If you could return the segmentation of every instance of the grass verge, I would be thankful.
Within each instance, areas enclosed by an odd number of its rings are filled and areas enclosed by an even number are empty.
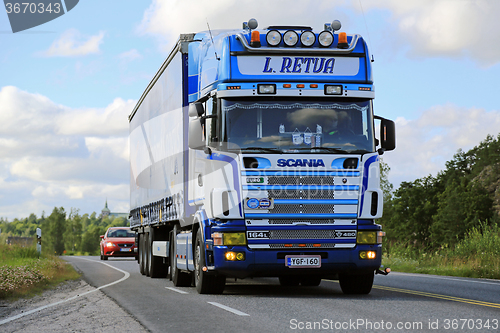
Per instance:
[[[45,290],[53,287],[64,281],[77,279],[81,275],[75,271],[71,265],[55,256],[48,256],[43,254],[39,257],[34,247],[25,248],[13,245],[0,245],[0,299],[5,299],[14,300],[23,297],[31,297]]]
[[[455,247],[451,248],[444,245],[439,249],[435,251],[428,251],[411,246],[407,244],[391,244],[383,257],[383,265],[390,268],[394,271],[465,277],[480,278],[500,279],[500,229],[499,225],[488,226],[482,223],[479,227],[471,229],[463,240],[458,243]]]

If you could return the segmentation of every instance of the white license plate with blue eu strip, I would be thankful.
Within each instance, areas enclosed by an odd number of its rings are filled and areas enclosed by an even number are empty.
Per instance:
[[[321,266],[321,256],[319,255],[289,255],[285,256],[285,265],[290,268],[320,268]]]

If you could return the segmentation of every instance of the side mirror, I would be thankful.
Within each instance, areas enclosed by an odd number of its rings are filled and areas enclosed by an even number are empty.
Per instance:
[[[204,108],[202,103],[193,103],[189,105],[189,108],[188,113],[189,117],[201,117],[204,113]]]
[[[190,120],[189,124],[188,139],[188,144],[189,148],[193,149],[200,150],[204,149],[205,145],[205,143],[203,139],[203,131],[202,120],[201,118],[198,118]]]
[[[103,239],[104,239],[104,235],[100,235],[100,238]]]
[[[395,149],[396,145],[395,123],[392,121],[375,115],[375,119],[381,120],[380,129],[380,144],[384,152],[385,151],[390,151]]]

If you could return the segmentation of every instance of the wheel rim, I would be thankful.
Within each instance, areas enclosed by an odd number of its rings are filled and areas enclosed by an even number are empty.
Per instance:
[[[200,268],[201,266],[201,255],[200,246],[198,242],[195,248],[195,259],[194,263],[195,267],[195,281],[196,285],[198,285],[201,274]]]

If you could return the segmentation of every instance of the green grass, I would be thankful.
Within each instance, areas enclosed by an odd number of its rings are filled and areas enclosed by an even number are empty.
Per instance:
[[[443,244],[442,248],[432,252],[416,248],[407,244],[391,244],[383,258],[383,265],[390,268],[394,271],[465,277],[482,278],[500,279],[500,227],[496,224],[492,226],[488,226],[483,223],[479,227],[471,229],[462,241],[458,242],[452,249]]]
[[[54,256],[41,255],[40,258],[34,247],[25,248],[13,245],[0,245],[0,299],[16,299],[20,297],[31,297],[64,281],[76,279],[80,276],[72,267],[64,261]]]

